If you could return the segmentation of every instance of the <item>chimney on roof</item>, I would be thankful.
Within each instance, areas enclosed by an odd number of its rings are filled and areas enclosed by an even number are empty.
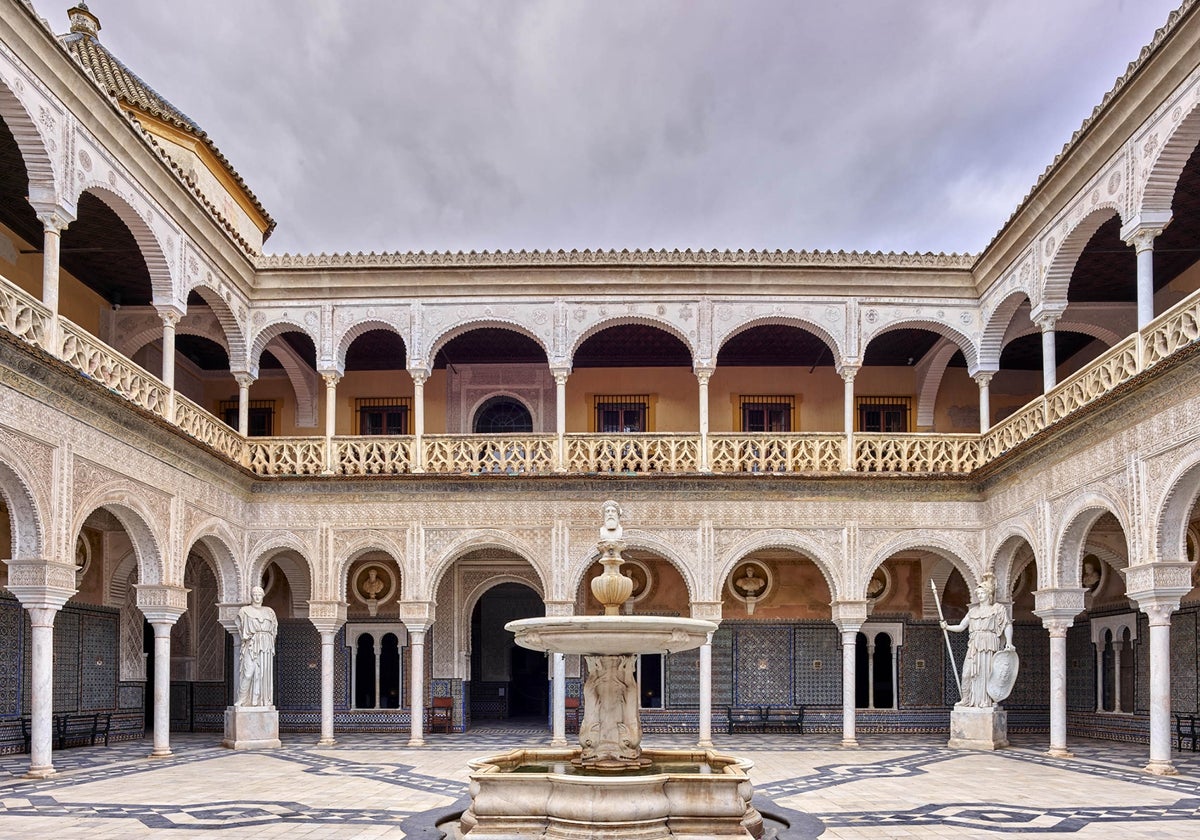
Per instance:
[[[68,10],[68,14],[70,22],[70,32],[85,35],[98,40],[98,32],[101,28],[99,20],[87,7],[85,0],[81,0],[77,5]]]

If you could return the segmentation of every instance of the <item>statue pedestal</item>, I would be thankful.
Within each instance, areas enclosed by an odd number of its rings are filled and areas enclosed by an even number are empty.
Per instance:
[[[1007,735],[1007,712],[1000,707],[980,708],[954,706],[950,720],[950,738],[947,745],[951,748],[962,749],[995,750],[1009,746]]]
[[[237,750],[274,749],[280,747],[278,719],[278,711],[272,706],[249,707],[245,706],[230,706],[225,710],[224,735],[222,746]]]

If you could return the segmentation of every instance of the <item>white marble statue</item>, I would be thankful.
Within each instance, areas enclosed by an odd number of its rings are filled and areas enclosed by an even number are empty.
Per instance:
[[[588,674],[583,687],[584,697],[584,718],[580,730],[581,757],[584,764],[597,763],[618,763],[635,761],[639,758],[641,737],[638,687],[635,673],[636,657],[632,655],[589,655],[584,657],[587,665]]]
[[[995,603],[995,585],[992,576],[985,576],[976,589],[977,603],[971,607],[962,622],[953,626],[942,620],[941,628],[953,632],[969,631],[968,648],[963,664],[961,686],[962,697],[955,706],[977,708],[992,708],[1006,697],[1011,687],[1004,674],[997,675],[996,658],[998,653],[1010,651],[1015,659],[1015,649],[1012,642],[1013,628],[1005,606]],[[1007,689],[996,689],[997,684],[1007,685]],[[1002,692],[1004,696],[994,696],[993,692]],[[1011,670],[1015,679],[1015,663]]]
[[[613,500],[608,500],[602,504],[603,524],[600,530],[600,543],[618,541],[622,539],[623,530],[620,521],[622,511],[619,504]]]
[[[265,707],[273,705],[273,685],[275,644],[278,627],[278,620],[273,609],[263,605],[264,589],[256,585],[252,591],[252,603],[241,608],[235,620],[241,643],[238,694],[235,706]]]

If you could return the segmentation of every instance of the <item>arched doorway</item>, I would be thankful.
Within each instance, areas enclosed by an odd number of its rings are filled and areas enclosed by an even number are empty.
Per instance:
[[[489,399],[480,407],[476,414],[473,426],[474,434],[514,434],[531,433],[533,429],[532,416],[528,408],[517,399],[506,396],[497,396]]]
[[[511,633],[503,629],[507,622],[518,619],[545,616],[545,608],[541,597],[530,587],[517,583],[501,583],[481,595],[472,612],[471,625],[471,715],[473,720],[496,719],[533,719],[544,721],[548,713],[549,688],[547,659],[546,654],[516,646]]]

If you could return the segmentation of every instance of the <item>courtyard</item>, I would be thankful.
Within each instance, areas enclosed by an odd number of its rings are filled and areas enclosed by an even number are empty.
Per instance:
[[[280,751],[234,752],[221,748],[212,734],[173,734],[173,757],[149,759],[149,740],[55,752],[56,776],[38,782],[21,778],[29,757],[9,754],[0,759],[0,837],[111,838],[421,838],[438,839],[437,820],[466,806],[467,760],[520,743],[546,743],[544,727],[480,726],[463,735],[430,735],[424,748],[408,748],[399,737],[345,736],[332,748],[315,748],[313,736],[287,735]],[[1057,759],[1044,756],[1044,736],[1016,736],[1013,748],[993,753],[948,750],[937,736],[864,735],[857,749],[842,749],[835,736],[738,735],[717,737],[718,747],[753,759],[756,802],[761,811],[791,824],[781,836],[838,838],[955,837],[1195,838],[1200,820],[1200,753],[1172,753],[1179,776],[1158,777],[1143,772],[1145,745],[1072,739],[1073,759]],[[648,736],[654,746],[688,746],[690,737]]]

